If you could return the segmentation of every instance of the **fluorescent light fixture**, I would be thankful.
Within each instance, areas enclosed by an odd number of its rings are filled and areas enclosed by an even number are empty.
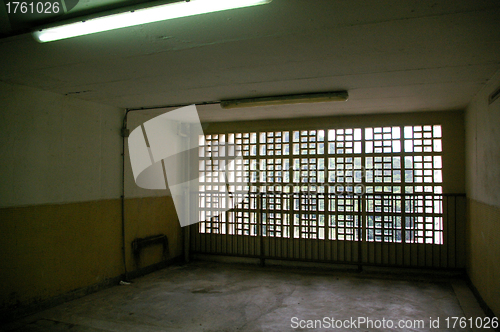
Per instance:
[[[240,108],[262,106],[270,106],[291,104],[308,103],[339,101],[347,101],[348,97],[347,91],[337,91],[335,92],[317,93],[313,93],[290,95],[286,95],[270,97],[254,98],[221,101],[220,105],[224,109]]]
[[[33,32],[34,38],[41,43],[80,36],[106,31],[143,24],[184,17],[232,9],[252,6],[270,3],[272,0],[190,0],[179,2],[166,4],[124,12],[62,25],[39,30]]]

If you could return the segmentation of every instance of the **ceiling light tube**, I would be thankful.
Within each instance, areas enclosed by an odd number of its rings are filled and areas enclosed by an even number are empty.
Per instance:
[[[172,3],[134,10],[91,19],[38,30],[33,32],[33,35],[36,40],[42,43],[102,32],[127,27],[178,18],[232,9],[252,6],[270,3],[272,0],[190,0],[180,2]]]
[[[335,91],[337,92],[316,93],[312,93],[292,95],[286,95],[270,97],[253,98],[234,100],[223,100],[220,104],[223,109],[244,108],[248,107],[267,106],[306,103],[326,102],[337,101],[347,101],[348,97],[347,91]]]

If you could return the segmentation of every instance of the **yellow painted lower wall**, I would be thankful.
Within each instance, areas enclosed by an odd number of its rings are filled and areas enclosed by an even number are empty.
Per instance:
[[[500,318],[500,263],[499,259],[500,255],[500,208],[469,199],[468,202],[468,225],[467,229],[468,263],[468,273],[471,280],[483,299],[496,316]]]
[[[0,309],[27,306],[59,296],[75,290],[103,283],[108,279],[120,276],[124,271],[122,255],[121,206],[120,199],[87,202],[4,208],[0,209]],[[134,238],[163,233],[169,237],[169,254],[167,259],[182,255],[181,229],[178,222],[171,197],[152,197],[126,199],[126,231],[127,265],[129,272],[160,262],[163,260],[161,246],[155,246],[144,250],[141,255],[140,265],[136,265],[131,252],[131,243]]]

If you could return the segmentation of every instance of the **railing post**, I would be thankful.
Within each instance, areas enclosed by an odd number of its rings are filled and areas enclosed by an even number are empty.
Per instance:
[[[263,197],[264,193],[259,193],[257,196],[257,214],[258,230],[259,248],[260,264],[261,266],[265,266],[265,256],[264,252],[263,233],[263,228],[264,226],[262,220],[262,215]]]
[[[402,235],[401,234],[402,251],[402,266],[404,266],[406,257],[405,255],[406,239],[406,193],[401,192],[401,223]],[[410,259],[411,261],[411,257],[410,255]]]
[[[358,198],[358,271],[361,272],[362,270],[362,242],[364,237],[363,232],[363,205],[362,195],[359,195]]]

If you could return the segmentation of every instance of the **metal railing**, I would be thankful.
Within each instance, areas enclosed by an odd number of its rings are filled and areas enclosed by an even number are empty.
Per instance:
[[[190,249],[192,253],[223,255],[269,259],[335,263],[362,265],[456,269],[465,268],[465,223],[466,205],[465,194],[455,194],[416,193],[412,194],[370,193],[359,195],[345,195],[318,193],[282,193],[238,194],[228,198],[218,193],[212,193],[214,201],[228,199],[232,201],[221,205],[214,204],[201,210],[211,210],[213,217],[206,221],[191,226]],[[216,212],[219,206],[232,207],[226,211]]]

